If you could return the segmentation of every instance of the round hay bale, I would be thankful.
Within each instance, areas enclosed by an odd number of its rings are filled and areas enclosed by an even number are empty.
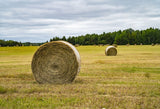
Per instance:
[[[70,83],[73,81],[80,70],[80,57],[79,53],[74,46],[67,42],[63,41],[54,41],[42,45],[35,53],[33,57],[31,66],[32,70],[34,76],[36,81],[39,83],[44,83],[59,84],[63,84]]]
[[[119,46],[117,44],[113,44],[111,45],[117,48]]]
[[[126,43],[126,46],[130,46],[129,42],[127,45]]]
[[[117,55],[117,51],[116,47],[112,46],[108,46],[105,51],[106,56],[116,56]]]
[[[155,44],[153,43],[150,45],[155,46]]]
[[[75,47],[79,47],[80,45],[79,44],[75,44]]]

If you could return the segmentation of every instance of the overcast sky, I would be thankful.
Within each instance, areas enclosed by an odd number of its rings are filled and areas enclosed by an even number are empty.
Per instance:
[[[21,41],[24,42],[30,41],[31,42],[44,42],[48,40],[54,36],[62,37],[63,36],[73,36],[84,35],[88,33],[95,33],[100,34],[104,32],[110,32],[127,29],[128,28],[132,28],[136,30],[143,30],[151,27],[158,28],[160,27],[160,0],[0,0],[0,39]]]

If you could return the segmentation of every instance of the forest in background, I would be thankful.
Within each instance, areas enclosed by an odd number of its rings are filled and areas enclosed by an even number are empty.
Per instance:
[[[0,47],[13,46],[39,46],[45,43],[38,43],[24,42],[24,43],[16,41],[10,40],[6,40],[8,41],[0,39]]]
[[[111,44],[124,45],[128,44],[132,45],[136,44],[138,45],[142,44],[145,45],[156,44],[160,44],[160,29],[156,28],[151,28],[144,30],[134,30],[131,28],[127,29],[122,31],[123,30],[121,30],[113,32],[109,32],[107,33],[103,32],[102,34],[95,34],[97,33],[83,35],[77,36],[73,36],[65,37],[67,36],[60,37],[56,36],[52,38],[49,40],[50,42],[52,41],[63,40],[72,43],[73,45],[77,44],[82,45],[93,45],[106,44],[113,45]],[[0,39],[0,46],[38,46],[48,42],[49,41],[47,41],[43,43],[35,43],[27,42],[23,43],[11,40],[7,40],[7,41]]]
[[[67,38],[64,35],[62,38],[58,37],[54,37],[49,41],[53,41],[62,40],[67,41],[73,44],[73,45],[77,44],[82,45],[95,45],[104,44],[108,44],[112,45],[113,44],[124,45],[128,44],[132,45],[136,44],[138,45],[142,44],[147,45],[152,44],[156,44],[160,43],[160,29],[156,28],[151,28],[144,30],[134,30],[130,28],[122,31],[120,30],[118,31],[105,33],[104,31],[102,34],[90,34],[82,35],[77,37],[75,36],[71,36]]]

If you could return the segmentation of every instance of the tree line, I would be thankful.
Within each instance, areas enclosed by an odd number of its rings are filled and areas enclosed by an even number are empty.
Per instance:
[[[20,42],[15,41],[11,40],[6,40],[8,41],[2,40],[0,40],[0,46],[4,47],[5,46],[22,46],[22,43]]]
[[[88,34],[75,37],[76,36],[69,36],[67,39],[64,35],[62,38],[58,37],[54,37],[50,39],[50,41],[54,41],[61,40],[67,41],[73,44],[73,45],[77,44],[82,45],[95,45],[104,44],[108,44],[112,45],[113,44],[124,45],[128,44],[132,45],[137,44],[137,45],[142,44],[147,45],[151,44],[155,44],[160,43],[160,29],[156,28],[151,28],[144,30],[134,30],[131,28],[121,31],[121,30],[118,31],[105,33],[104,31],[102,34],[98,34],[92,33],[94,34]]]
[[[121,31],[121,30],[118,31],[105,33],[104,31],[102,34],[98,34],[92,33],[94,34],[89,34],[77,36],[71,36],[67,37],[65,36],[61,37],[57,37],[57,36],[50,39],[50,43],[52,41],[62,40],[67,41],[73,44],[74,45],[78,44],[81,45],[95,45],[104,44],[108,44],[112,45],[113,44],[124,45],[128,44],[132,45],[137,44],[137,45],[142,44],[146,45],[153,44],[160,44],[160,29],[156,28],[151,28],[144,30],[134,30],[131,28]],[[2,40],[0,38],[0,46],[39,46],[43,44],[49,42],[47,41],[43,43],[35,43],[27,42],[23,43],[11,40],[6,40],[8,41]]]
[[[11,46],[39,46],[45,43],[36,43],[26,42],[22,43],[17,41],[9,40],[5,41],[7,40],[0,40],[0,47]]]

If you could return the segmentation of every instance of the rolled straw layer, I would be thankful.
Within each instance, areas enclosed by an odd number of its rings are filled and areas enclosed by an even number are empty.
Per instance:
[[[117,54],[117,49],[113,46],[108,46],[105,51],[106,56],[116,56]]]
[[[47,83],[60,84],[71,83],[75,78],[77,74],[80,70],[80,57],[79,53],[74,46],[67,42],[63,41],[52,41],[54,42],[47,43],[41,46],[35,53],[32,60],[32,66],[31,64],[33,74],[35,78],[38,83]]]

